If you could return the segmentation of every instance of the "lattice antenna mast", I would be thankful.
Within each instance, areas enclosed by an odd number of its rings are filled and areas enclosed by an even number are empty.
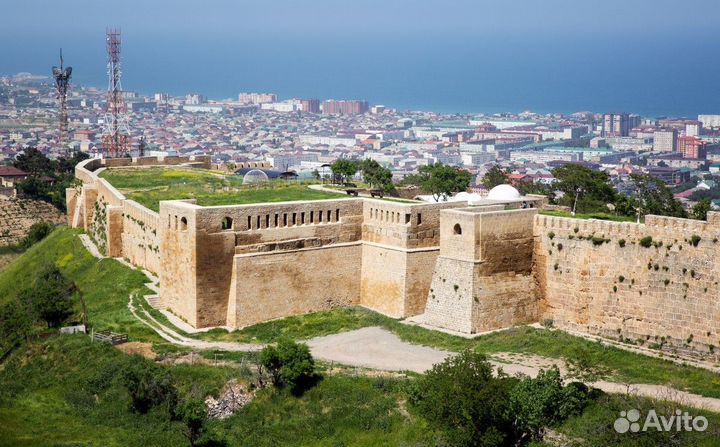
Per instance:
[[[60,67],[52,66],[52,72],[57,92],[58,106],[59,128],[58,142],[62,147],[66,140],[66,136],[68,129],[68,119],[66,99],[72,72],[72,67],[64,68],[62,49],[60,49]],[[66,153],[69,152],[67,146],[65,149]]]
[[[108,57],[108,72],[109,80],[107,102],[107,107],[105,115],[105,126],[103,134],[103,157],[122,157],[128,155],[129,141],[129,129],[124,98],[121,83],[121,64],[120,60],[121,46],[121,37],[120,30],[110,29],[106,33],[106,38]]]

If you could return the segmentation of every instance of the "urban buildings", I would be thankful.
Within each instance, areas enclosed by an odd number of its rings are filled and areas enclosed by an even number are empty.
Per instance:
[[[669,130],[655,130],[653,138],[653,151],[658,152],[675,152],[677,149],[677,145],[678,135],[677,130],[673,129]]]
[[[328,100],[322,103],[322,110],[323,114],[334,115],[354,115],[366,113],[369,109],[368,102],[363,100]]]
[[[240,93],[238,97],[239,102],[245,104],[261,104],[277,102],[278,98],[276,94],[270,93]]]
[[[678,139],[678,150],[682,155],[683,158],[696,159],[705,159],[707,156],[707,152],[706,148],[707,142],[695,136],[683,136]]]
[[[602,136],[623,137],[629,136],[629,130],[641,124],[641,117],[637,115],[624,113],[605,113],[602,118]]]

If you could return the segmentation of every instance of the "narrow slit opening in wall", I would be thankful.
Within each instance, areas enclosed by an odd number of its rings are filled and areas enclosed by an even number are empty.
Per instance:
[[[178,228],[178,216],[176,215],[174,216],[175,220],[175,224],[174,229],[177,230]]]
[[[336,209],[335,217],[335,221],[338,222],[339,222],[340,218],[339,220],[340,214],[340,210],[338,209]]]
[[[287,213],[284,213],[283,216],[283,225],[285,228],[288,224],[288,217]]]
[[[257,225],[257,229],[260,229],[261,227],[261,218],[259,215],[256,217]]]
[[[405,224],[409,224],[411,220],[411,215],[410,213],[406,213],[405,216]]]
[[[247,219],[247,229],[250,230],[252,229],[252,220],[251,216],[248,216]]]
[[[269,228],[270,226],[270,215],[268,214],[266,215],[265,224],[265,228]]]
[[[305,223],[305,212],[301,212],[301,225],[304,225]]]
[[[296,225],[297,221],[297,213],[292,213],[292,225]]]
[[[171,215],[168,215],[168,229],[172,228],[171,227]]]
[[[314,211],[310,211],[310,223],[313,224],[314,222]]]
[[[187,229],[187,219],[186,217],[182,217],[180,220],[180,228],[182,231],[186,231]]]
[[[331,212],[329,209],[327,212],[327,222],[330,223],[331,221]]]
[[[274,217],[274,227],[278,227],[279,221],[279,214],[275,214]]]
[[[417,216],[417,223],[419,226],[422,222],[422,217],[421,213],[418,213]]]
[[[321,223],[323,222],[323,213],[324,212],[320,211],[318,213],[318,222]]]

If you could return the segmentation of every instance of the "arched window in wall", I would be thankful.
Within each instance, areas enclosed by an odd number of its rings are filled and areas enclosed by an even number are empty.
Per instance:
[[[221,224],[222,228],[222,230],[231,230],[233,225],[233,219],[229,217],[224,217]]]

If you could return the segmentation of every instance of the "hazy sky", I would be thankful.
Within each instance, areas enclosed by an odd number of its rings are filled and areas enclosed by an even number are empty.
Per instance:
[[[143,92],[166,91],[179,94],[195,90],[217,98],[233,96],[241,90],[271,90],[286,96],[365,97],[372,101],[458,109],[499,108],[567,109],[617,107],[635,107],[640,110],[686,113],[698,109],[708,111],[718,103],[720,71],[720,0],[442,0],[270,0],[254,1],[232,0],[112,0],[0,0],[0,75],[26,71],[46,74],[57,59],[58,47],[63,47],[67,62],[74,66],[74,82],[106,85],[104,34],[107,26],[123,28],[124,88]]]
[[[108,24],[117,24],[130,33],[186,35],[238,36],[253,33],[268,35],[298,35],[336,33],[381,34],[390,36],[398,34],[437,33],[467,34],[472,35],[517,34],[529,37],[580,34],[598,36],[614,33],[637,36],[648,33],[681,34],[714,32],[720,15],[720,3],[716,0],[457,0],[376,0],[357,1],[337,0],[270,0],[254,1],[232,0],[114,0],[73,0],[59,1],[37,0],[3,0],[1,34],[6,36],[30,32],[50,38],[62,32],[70,32],[85,36],[91,35]]]

